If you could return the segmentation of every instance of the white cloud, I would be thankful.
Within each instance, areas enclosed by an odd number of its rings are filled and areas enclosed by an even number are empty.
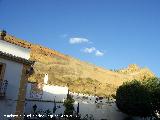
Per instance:
[[[105,54],[99,50],[98,51],[95,47],[91,47],[89,48],[84,48],[82,51],[85,53],[90,53],[88,54],[94,53],[96,57],[97,56],[103,56]]]
[[[92,53],[97,49],[94,47],[90,47],[92,48],[85,48],[83,51],[86,53]]]
[[[104,53],[98,50],[96,50],[95,55],[98,56],[103,56],[104,54]]]
[[[97,49],[94,47],[87,47],[81,50],[81,51],[85,53],[92,54],[93,54],[98,57],[99,55],[99,57],[104,55],[104,51],[103,53],[102,51]],[[86,38],[77,37],[73,37],[69,39],[69,43],[72,44],[79,44],[84,43],[93,44],[91,41]]]
[[[87,43],[89,42],[89,40],[85,38],[80,38],[76,37],[74,38],[70,38],[69,42],[70,44],[74,44]]]

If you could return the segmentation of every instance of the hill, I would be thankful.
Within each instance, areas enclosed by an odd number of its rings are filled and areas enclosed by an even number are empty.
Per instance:
[[[117,87],[123,83],[123,82],[133,80],[133,79],[144,80],[148,78],[156,76],[147,68],[141,68],[137,65],[134,64],[130,65],[126,68],[119,70],[108,70],[91,64],[86,62],[81,61],[70,56],[66,55],[63,54],[54,50],[44,47],[40,45],[30,43],[24,40],[22,40],[10,35],[6,35],[5,40],[9,42],[26,48],[30,48],[31,50],[31,58],[29,59],[36,61],[34,67],[34,73],[29,79],[29,81],[33,81],[42,82],[45,73],[49,73],[49,84],[59,85],[64,86],[68,85],[70,90],[74,92],[77,92],[91,94],[102,96],[110,96],[115,93]]]

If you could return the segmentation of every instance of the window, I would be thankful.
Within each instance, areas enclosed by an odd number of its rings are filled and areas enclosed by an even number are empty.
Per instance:
[[[5,93],[7,88],[8,82],[7,80],[4,80],[4,76],[6,64],[0,62],[0,98],[5,96]]]
[[[0,80],[3,80],[5,69],[5,64],[4,63],[0,63]]]
[[[1,63],[0,65],[0,75],[1,77],[1,73],[3,65]]]

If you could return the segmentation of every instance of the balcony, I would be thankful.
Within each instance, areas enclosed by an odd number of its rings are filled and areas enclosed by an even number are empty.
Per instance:
[[[8,81],[6,80],[0,80],[0,97],[4,97],[5,95],[8,83]]]

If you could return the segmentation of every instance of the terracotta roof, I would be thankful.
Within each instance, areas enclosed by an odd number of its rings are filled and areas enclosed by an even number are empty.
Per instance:
[[[28,60],[20,57],[15,56],[11,54],[10,54],[0,51],[0,57],[3,58],[10,60],[17,61],[15,62],[26,64],[26,65],[30,65],[34,64],[35,61]]]
[[[2,40],[10,43],[21,47],[30,49],[31,47],[31,43],[30,43],[27,41],[20,39],[17,38],[11,35],[7,34],[6,35],[3,39],[0,35],[0,40]],[[0,31],[0,33],[1,33],[1,32]]]

